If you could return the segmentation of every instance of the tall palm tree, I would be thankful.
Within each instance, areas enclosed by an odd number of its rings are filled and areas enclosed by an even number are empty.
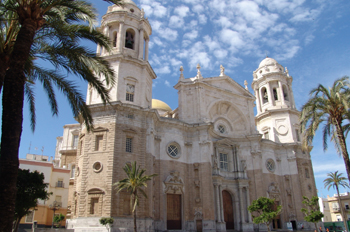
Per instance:
[[[312,142],[317,130],[322,123],[323,126],[323,147],[325,151],[328,147],[327,142],[329,137],[333,143],[334,142],[336,147],[342,156],[345,164],[348,177],[350,177],[350,163],[344,133],[343,123],[349,119],[347,115],[349,111],[350,90],[349,77],[345,76],[343,78],[337,79],[329,89],[320,84],[317,88],[313,89],[310,93],[311,97],[302,107],[300,118],[301,124],[301,131],[303,134],[303,147],[306,148],[312,145]]]
[[[345,188],[350,188],[350,187],[347,181],[348,180],[347,178],[342,176],[343,174],[337,171],[333,173],[331,172],[327,174],[328,178],[327,178],[322,182],[324,182],[324,186],[328,191],[332,186],[333,190],[335,188],[337,192],[338,203],[341,211],[342,220],[343,220],[346,232],[347,231],[349,231],[347,225],[347,217],[344,215],[346,215],[344,212],[344,207],[342,206],[341,199],[339,192],[339,186],[341,186]]]
[[[58,111],[53,85],[66,95],[75,116],[79,116],[89,130],[93,126],[90,112],[84,101],[82,94],[77,90],[77,86],[66,78],[60,71],[75,74],[95,88],[105,103],[109,101],[108,92],[97,76],[103,76],[107,83],[113,84],[113,72],[107,62],[81,45],[81,38],[100,44],[109,49],[108,39],[93,27],[96,16],[95,9],[87,2],[83,0],[68,1],[64,0],[0,0],[0,7],[0,90],[2,90],[2,122],[0,160],[0,220],[0,232],[11,231],[13,219],[16,194],[16,184],[18,165],[18,149],[22,131],[24,95],[26,95],[30,105],[32,125],[33,130],[35,125],[35,111],[33,85],[37,82],[41,82],[49,98],[53,115],[57,115]],[[47,60],[54,66],[54,70],[39,67],[35,61],[38,57]],[[122,0],[104,0],[119,4]]]
[[[146,199],[148,197],[147,196],[143,189],[143,188],[148,186],[146,182],[152,179],[152,177],[156,176],[157,174],[148,175],[144,175],[144,174],[146,170],[144,169],[140,169],[140,165],[137,168],[136,161],[131,164],[126,164],[123,168],[127,176],[128,177],[115,183],[114,186],[116,186],[117,192],[118,193],[123,190],[125,190],[130,193],[131,197],[130,199],[130,203],[132,207],[134,226],[134,232],[137,232],[136,215],[136,207],[138,206],[139,202],[139,195],[137,194],[141,193]]]

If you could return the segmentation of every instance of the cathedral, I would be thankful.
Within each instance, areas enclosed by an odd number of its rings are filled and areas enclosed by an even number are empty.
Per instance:
[[[312,165],[309,152],[301,149],[301,137],[299,129],[299,113],[295,106],[292,87],[292,78],[287,70],[274,59],[266,57],[253,73],[252,87],[254,95],[249,92],[247,84],[243,87],[228,76],[222,66],[219,76],[204,78],[198,64],[196,77],[185,78],[181,66],[178,81],[174,87],[178,93],[178,108],[173,110],[166,103],[152,98],[152,81],[157,77],[148,61],[148,46],[152,32],[151,24],[133,1],[127,0],[123,7],[114,5],[109,7],[101,22],[100,29],[113,43],[112,52],[98,47],[97,54],[109,62],[116,73],[114,86],[108,86],[112,104],[105,106],[94,88],[88,85],[86,102],[90,108],[94,121],[95,128],[89,133],[82,122],[64,126],[63,136],[57,138],[55,160],[59,166],[71,169],[72,177],[69,182],[68,214],[67,228],[77,231],[107,231],[99,222],[100,217],[114,217],[113,231],[132,231],[133,223],[130,205],[130,194],[124,191],[118,193],[112,184],[126,177],[123,168],[126,164],[135,161],[150,174],[158,174],[149,183],[145,191],[148,197],[142,197],[137,211],[137,227],[140,232],[173,230],[180,231],[267,231],[266,226],[254,224],[247,208],[252,201],[262,196],[274,198],[277,204],[282,205],[282,213],[273,220],[271,230],[286,229],[290,225],[296,230],[301,228],[310,229],[314,226],[304,221],[304,215],[299,211],[302,207],[302,196],[317,196]],[[253,110],[256,105],[256,116]]]

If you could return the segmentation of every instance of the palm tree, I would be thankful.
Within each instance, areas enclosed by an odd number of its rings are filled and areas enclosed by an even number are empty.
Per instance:
[[[328,178],[323,181],[324,183],[324,187],[328,190],[332,187],[336,189],[338,198],[338,202],[341,212],[343,223],[344,221],[345,230],[348,231],[347,222],[347,217],[345,217],[344,209],[341,202],[341,198],[339,192],[339,186],[341,186],[345,188],[350,188],[350,187],[347,181],[348,179],[342,176],[343,174],[337,171],[333,173],[331,172],[327,174]]]
[[[134,232],[137,232],[136,217],[136,207],[138,206],[139,202],[139,198],[138,193],[140,193],[146,198],[148,197],[147,196],[143,189],[143,187],[147,187],[147,183],[146,182],[152,179],[152,177],[156,176],[158,174],[146,175],[142,175],[144,174],[146,170],[144,169],[140,169],[139,165],[136,169],[136,160],[134,163],[130,164],[129,163],[124,166],[124,170],[127,176],[128,177],[115,183],[114,186],[116,186],[117,192],[118,193],[124,189],[128,192],[129,192],[131,196],[130,200],[131,202],[130,203],[132,207],[134,226]]]
[[[87,2],[83,0],[68,1],[64,0],[54,0],[50,1],[42,0],[0,0],[0,7],[0,90],[2,90],[2,121],[0,163],[0,223],[0,231],[11,231],[14,214],[14,210],[16,195],[16,183],[18,167],[18,151],[22,130],[24,95],[28,99],[31,113],[32,129],[35,125],[35,111],[33,85],[37,82],[41,82],[49,98],[53,115],[59,114],[53,85],[66,95],[74,114],[80,117],[88,129],[93,128],[92,120],[89,109],[84,102],[83,95],[77,90],[77,86],[72,82],[66,79],[66,75],[62,75],[60,71],[66,71],[75,75],[86,81],[97,90],[101,98],[106,104],[109,100],[108,92],[100,80],[94,76],[103,76],[108,84],[113,84],[113,72],[107,62],[81,45],[81,39],[85,39],[101,45],[109,49],[109,42],[107,38],[93,27],[96,16],[94,8]],[[35,61],[40,58],[50,61],[55,70],[39,67]],[[104,0],[110,2],[120,4],[122,0]]]
[[[325,151],[328,147],[327,142],[329,137],[333,143],[334,142],[336,147],[342,156],[345,164],[348,177],[350,177],[350,163],[344,133],[343,123],[348,120],[349,109],[350,91],[349,77],[345,76],[343,78],[337,79],[329,89],[320,84],[317,88],[310,91],[311,98],[302,107],[300,119],[301,123],[301,131],[303,134],[303,145],[304,149],[312,145],[312,142],[316,132],[320,125],[323,124],[323,147]]]

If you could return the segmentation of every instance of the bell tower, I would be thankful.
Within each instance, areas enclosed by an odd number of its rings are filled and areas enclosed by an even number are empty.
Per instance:
[[[287,68],[284,69],[275,59],[266,57],[260,64],[257,70],[253,72],[253,78],[252,87],[255,93],[256,98],[257,114],[255,119],[258,131],[263,134],[263,138],[282,143],[291,143],[300,142],[299,121],[299,111],[296,110],[292,87],[292,82],[293,78],[289,75]]]
[[[145,108],[150,108],[152,103],[152,82],[156,75],[153,70],[148,61],[149,40],[152,30],[147,18],[144,17],[144,11],[139,9],[135,3],[131,0],[124,0],[123,6],[119,6],[115,5],[109,6],[106,14],[102,18],[100,30],[103,34],[109,38],[113,49],[110,52],[98,45],[96,52],[98,56],[102,57],[110,63],[115,72],[115,86],[106,86],[110,93],[111,102],[118,101],[139,106]],[[100,104],[102,101],[95,90],[89,85],[87,95],[87,105]],[[104,82],[104,77],[100,77],[101,81]]]

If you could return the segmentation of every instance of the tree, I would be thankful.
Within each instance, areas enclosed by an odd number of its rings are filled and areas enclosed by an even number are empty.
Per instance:
[[[18,230],[19,223],[22,217],[28,214],[32,210],[34,210],[38,203],[38,200],[48,200],[52,193],[47,192],[48,184],[44,183],[44,174],[36,171],[32,172],[25,170],[19,169],[18,172],[17,182],[16,184],[17,190],[14,219],[15,223],[14,224],[14,232]]]
[[[41,82],[49,97],[49,101],[53,115],[59,114],[55,97],[54,85],[67,96],[75,116],[80,116],[89,130],[93,127],[92,118],[89,110],[84,101],[83,96],[77,89],[74,83],[66,79],[65,75],[60,75],[60,70],[77,75],[96,89],[104,103],[108,102],[109,98],[105,85],[95,76],[103,76],[108,84],[113,84],[113,72],[106,61],[81,45],[81,38],[100,44],[108,49],[109,47],[108,40],[104,35],[92,27],[96,18],[95,10],[89,3],[83,0],[68,1],[64,0],[54,0],[50,1],[38,0],[0,0],[0,23],[1,27],[0,50],[0,89],[2,86],[2,123],[0,157],[0,215],[0,231],[11,231],[14,214],[16,194],[16,181],[18,173],[18,151],[22,130],[24,94],[28,99],[30,108],[33,130],[35,123],[35,111],[33,85],[37,82]],[[38,67],[34,61],[42,58],[52,63],[54,70]],[[104,0],[119,4],[122,0]]]
[[[341,199],[339,191],[339,186],[341,186],[345,188],[350,188],[350,187],[347,181],[348,180],[347,178],[342,176],[343,174],[337,171],[333,173],[331,172],[327,174],[328,178],[327,178],[323,181],[324,183],[324,187],[328,190],[332,187],[336,189],[337,193],[337,197],[339,206],[341,213],[342,218],[345,228],[346,231],[349,231],[347,225],[347,219],[346,215],[342,206]]]
[[[99,219],[100,224],[101,224],[105,226],[106,226],[106,227],[109,232],[110,227],[113,225],[114,219],[111,217],[103,217]]]
[[[308,197],[304,196],[303,197],[304,200],[302,202],[305,206],[306,204],[306,208],[302,208],[301,211],[302,212],[305,214],[304,220],[308,222],[314,223],[316,231],[317,229],[317,225],[316,223],[321,220],[324,216],[323,214],[320,210],[317,196],[313,196],[310,200]]]
[[[144,175],[144,174],[146,170],[144,169],[140,169],[140,166],[136,167],[136,161],[131,164],[126,164],[123,168],[127,176],[128,177],[113,184],[116,186],[117,192],[118,193],[123,190],[125,190],[130,193],[131,197],[130,199],[130,203],[132,207],[134,226],[134,232],[137,232],[136,215],[136,208],[139,204],[139,193],[140,193],[146,198],[148,197],[147,196],[143,189],[143,188],[148,186],[146,182],[152,179],[152,177],[156,176],[157,174],[148,175]]]
[[[61,212],[59,215],[55,215],[53,219],[53,222],[57,225],[55,226],[59,228],[61,226],[61,222],[65,219],[65,217]]]
[[[316,132],[321,124],[323,124],[323,147],[325,151],[328,147],[327,142],[329,137],[339,150],[343,158],[345,164],[348,177],[350,177],[350,163],[344,133],[343,122],[348,119],[350,94],[349,83],[349,77],[345,76],[343,78],[337,79],[329,89],[320,84],[318,87],[310,91],[311,98],[303,105],[300,118],[301,124],[301,131],[303,134],[303,145],[304,149],[311,145]]]
[[[275,218],[281,213],[282,207],[281,205],[275,207],[275,201],[276,200],[265,197],[260,197],[252,202],[252,203],[248,208],[249,212],[251,213],[253,218],[253,222],[256,224],[265,224],[269,232],[270,232],[270,228],[269,226],[274,218]]]

